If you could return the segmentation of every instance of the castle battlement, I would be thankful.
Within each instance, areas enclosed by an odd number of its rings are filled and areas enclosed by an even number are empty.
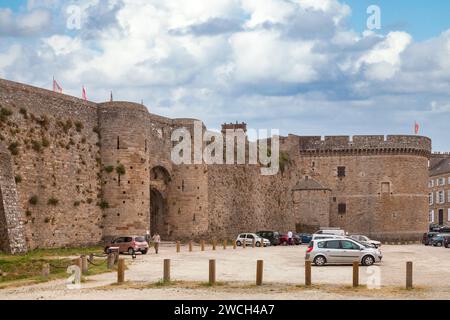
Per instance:
[[[385,137],[381,135],[352,136],[302,136],[290,135],[286,138],[282,138],[282,142],[291,144],[298,147],[301,154],[309,154],[346,153],[350,154],[369,153],[408,153],[421,154],[430,157],[431,153],[431,139],[422,136],[400,135],[389,135]]]

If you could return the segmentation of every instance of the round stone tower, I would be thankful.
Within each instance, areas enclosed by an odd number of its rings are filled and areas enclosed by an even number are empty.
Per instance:
[[[148,118],[149,114],[144,105],[125,102],[110,102],[99,105],[98,113],[101,148],[102,174],[102,199],[99,199],[99,204],[103,209],[103,233],[105,241],[121,235],[145,235],[149,233],[150,227],[150,201],[149,170],[148,166],[149,158],[147,151],[148,145],[147,137],[149,136]]]
[[[419,240],[421,236],[428,228],[428,162],[431,152],[431,140],[425,137],[413,136],[356,136],[351,140],[346,136],[341,137],[327,137],[323,140],[319,137],[296,137],[299,155],[298,165],[303,175],[313,178],[331,190],[330,201],[330,227],[340,227],[353,234],[364,234],[380,240]]]

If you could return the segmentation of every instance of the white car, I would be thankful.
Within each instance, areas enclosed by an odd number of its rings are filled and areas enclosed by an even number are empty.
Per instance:
[[[236,245],[238,246],[242,246],[245,242],[246,246],[250,246],[254,243],[252,242],[255,241],[255,246],[257,247],[261,247],[261,245],[264,245],[264,247],[270,246],[270,241],[257,235],[253,233],[241,233],[243,234],[239,234],[236,240]]]
[[[376,249],[377,248],[381,247],[382,243],[379,241],[369,239],[367,236],[361,235],[352,235],[348,238],[350,238],[357,241],[362,242],[360,243],[365,243],[373,245]]]

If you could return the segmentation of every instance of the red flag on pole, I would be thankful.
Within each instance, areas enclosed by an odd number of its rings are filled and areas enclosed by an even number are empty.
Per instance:
[[[82,96],[83,100],[86,100],[87,102],[87,95],[85,87],[83,85],[82,90]]]
[[[53,76],[53,91],[55,92],[62,93],[62,91],[63,91],[61,87],[57,82]]]
[[[415,123],[415,134],[418,135],[420,130],[420,126],[416,121]]]

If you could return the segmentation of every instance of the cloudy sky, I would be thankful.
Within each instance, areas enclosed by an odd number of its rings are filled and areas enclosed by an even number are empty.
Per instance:
[[[222,122],[246,121],[251,128],[279,128],[282,134],[292,133],[303,135],[406,134],[413,134],[414,122],[419,121],[422,134],[432,137],[436,151],[450,151],[450,1],[360,0],[81,0],[68,1],[47,0],[0,0],[0,77],[51,89],[53,75],[67,94],[81,96],[81,85],[86,85],[90,99],[98,102],[107,100],[112,89],[116,100],[144,101],[151,112],[171,117],[186,117],[202,119],[209,128],[218,128]],[[367,7],[375,3],[381,8],[381,30],[367,30]]]

